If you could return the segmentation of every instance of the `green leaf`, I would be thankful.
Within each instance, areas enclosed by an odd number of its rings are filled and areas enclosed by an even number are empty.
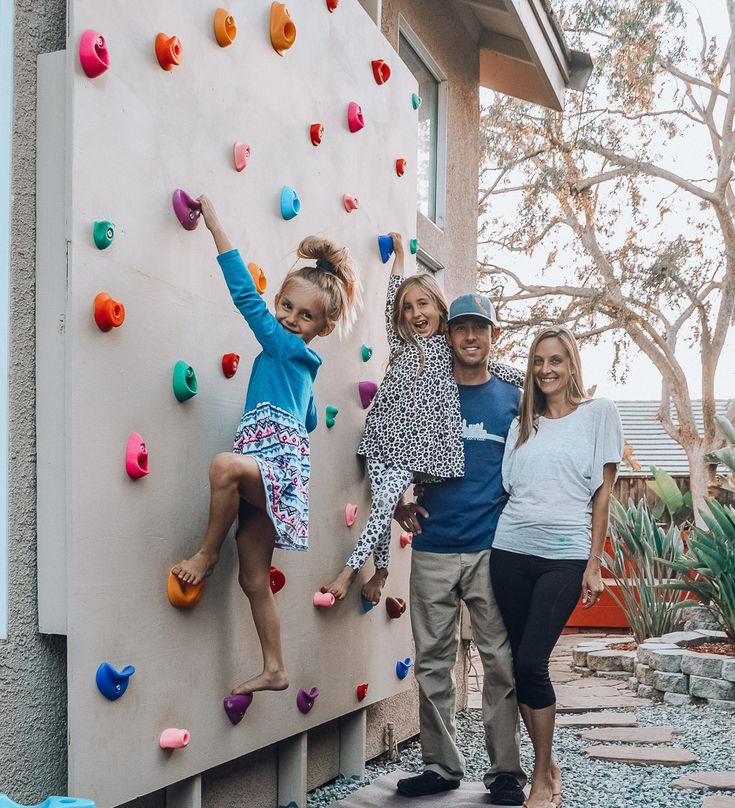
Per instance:
[[[724,435],[727,441],[731,444],[735,444],[735,427],[729,419],[722,415],[718,415],[714,416],[717,423]]]
[[[672,516],[682,509],[683,505],[683,497],[675,480],[665,471],[652,466],[651,470],[660,491],[660,495],[666,506]]]

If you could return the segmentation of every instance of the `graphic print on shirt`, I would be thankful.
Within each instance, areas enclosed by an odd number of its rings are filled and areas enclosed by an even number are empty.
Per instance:
[[[466,440],[483,441],[495,441],[504,445],[505,439],[501,436],[487,432],[482,421],[478,423],[468,424],[466,419],[462,418],[462,425],[463,438]]]

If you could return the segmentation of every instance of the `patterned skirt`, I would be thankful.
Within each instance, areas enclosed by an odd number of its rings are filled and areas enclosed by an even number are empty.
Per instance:
[[[308,550],[308,488],[310,472],[310,453],[308,436],[304,427],[289,413],[268,403],[260,403],[254,409],[244,413],[236,433],[233,448],[234,453],[253,457],[259,465],[264,487],[267,512],[276,530],[276,548],[292,550]]]

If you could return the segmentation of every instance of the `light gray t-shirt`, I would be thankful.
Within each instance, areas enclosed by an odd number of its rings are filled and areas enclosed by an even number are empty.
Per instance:
[[[615,405],[608,399],[601,398],[585,401],[570,414],[557,420],[539,416],[537,431],[519,448],[515,448],[519,432],[519,420],[514,419],[507,437],[502,468],[503,484],[510,497],[499,519],[492,548],[554,559],[585,559],[589,558],[592,511],[592,497],[603,481],[603,466],[608,463],[620,464],[623,450],[622,424]]]

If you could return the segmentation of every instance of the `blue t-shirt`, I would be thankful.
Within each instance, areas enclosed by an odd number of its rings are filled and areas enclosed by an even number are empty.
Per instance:
[[[422,532],[413,536],[413,550],[443,553],[470,553],[491,548],[498,519],[507,499],[502,483],[501,470],[506,436],[513,420],[518,414],[520,389],[494,376],[481,385],[458,385],[464,442],[465,464],[465,477],[425,485],[425,493],[420,502],[430,516],[421,520]]]

